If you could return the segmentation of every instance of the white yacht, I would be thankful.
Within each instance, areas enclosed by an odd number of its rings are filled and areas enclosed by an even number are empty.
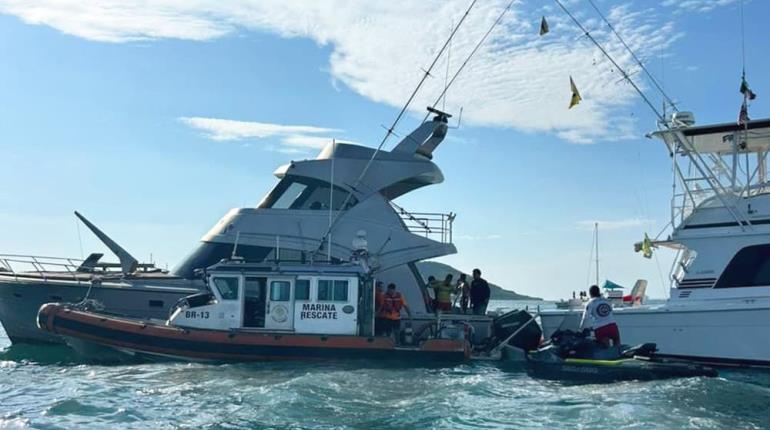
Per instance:
[[[668,239],[647,243],[653,247],[666,247],[676,250],[677,256],[671,275],[670,296],[664,304],[616,307],[615,312],[623,344],[655,342],[663,355],[724,365],[770,366],[770,184],[767,177],[767,155],[770,148],[770,120],[754,120],[741,124],[731,123],[695,127],[692,113],[678,112],[648,136],[662,139],[672,157],[674,180],[671,213],[672,231]],[[558,329],[577,329],[582,310],[543,310],[540,315],[545,337]]]
[[[57,337],[37,329],[34,317],[42,304],[49,302],[78,302],[86,298],[96,300],[105,311],[130,316],[166,319],[170,308],[180,299],[203,288],[202,271],[220,260],[236,256],[250,262],[273,261],[345,261],[352,253],[354,240],[366,241],[379,280],[396,283],[417,317],[432,318],[426,286],[415,262],[455,253],[456,249],[452,242],[452,225],[455,215],[451,213],[411,213],[392,202],[398,197],[422,187],[443,182],[442,172],[432,160],[433,154],[446,135],[449,115],[432,109],[433,118],[424,122],[389,151],[345,143],[330,143],[315,159],[291,162],[275,170],[278,182],[257,207],[232,209],[202,238],[198,246],[170,274],[137,262],[132,256],[85,219],[80,218],[120,259],[120,264],[101,264],[97,254],[83,261],[75,259],[55,259],[27,256],[0,255],[0,321],[12,342],[60,342]]]

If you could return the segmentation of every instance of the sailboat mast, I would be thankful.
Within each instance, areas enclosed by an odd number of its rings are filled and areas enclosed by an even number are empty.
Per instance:
[[[596,264],[596,285],[599,286],[599,243],[598,226],[598,222],[595,222],[595,227],[594,231],[595,239],[595,244]]]
[[[331,248],[332,244],[332,232],[331,230],[333,222],[333,208],[334,186],[334,173],[335,161],[336,139],[333,139],[332,144],[331,158],[330,179],[329,209],[328,211],[329,219],[327,241],[327,258],[330,263],[332,259],[332,252]]]

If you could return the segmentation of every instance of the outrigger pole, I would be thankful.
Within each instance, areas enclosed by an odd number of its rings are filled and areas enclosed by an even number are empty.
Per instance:
[[[595,4],[593,0],[588,0],[591,6],[607,25],[608,27],[629,53],[637,64],[660,93],[665,99],[675,112],[678,111],[675,104],[662,87],[638,57],[636,54],[625,41]]]
[[[752,228],[751,222],[745,215],[737,213],[734,207],[728,204],[724,197],[727,193],[722,184],[715,178],[713,173],[703,159],[700,154],[684,136],[681,131],[673,129],[661,112],[654,106],[647,96],[635,82],[631,78],[624,68],[620,66],[608,52],[564,5],[561,0],[554,0],[557,4],[571,19],[574,23],[584,34],[601,52],[621,73],[624,80],[630,84],[637,93],[657,117],[661,125],[675,137],[677,142],[691,161],[702,177],[714,191],[717,198],[723,206],[737,222],[741,229],[745,231],[746,227]],[[676,147],[671,147],[672,157],[676,155]]]
[[[600,279],[599,272],[599,226],[598,222],[595,222],[595,226],[594,233],[595,237],[596,267],[596,285],[599,286]]]
[[[402,108],[392,124],[386,131],[386,133],[379,145],[368,161],[364,168],[348,192],[340,207],[344,209],[355,191],[367,173],[374,160],[390,136],[394,133],[394,129],[401,119],[427,78],[431,76],[431,72],[449,45],[458,30],[478,0],[473,0],[454,29],[449,36],[429,67],[425,70],[421,79]],[[327,240],[338,220],[344,212],[340,211],[330,222],[328,229],[320,239],[318,247],[315,252],[319,252],[322,248]],[[329,247],[331,248],[331,242],[329,239]],[[331,249],[329,249],[329,255],[331,255]]]
[[[394,130],[411,104],[423,84],[443,54],[447,49],[459,28],[460,28],[472,9],[478,0],[473,0],[449,36],[429,67],[424,73],[420,81],[413,91],[390,127],[386,129],[386,134],[368,161],[361,173],[348,192],[341,206],[342,208],[346,207],[352,195],[364,178],[376,157],[382,149],[388,138],[394,134]],[[503,17],[517,0],[511,0],[506,7],[497,18],[457,71],[452,78],[445,86],[441,94],[430,108],[434,109],[444,95],[468,62],[487,38],[492,31],[501,21]],[[320,251],[337,222],[344,212],[340,211],[334,218],[328,229],[322,237],[316,252]]]

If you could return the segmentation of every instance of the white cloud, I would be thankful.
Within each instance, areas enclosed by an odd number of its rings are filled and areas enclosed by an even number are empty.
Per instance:
[[[225,119],[201,117],[182,117],[178,119],[191,127],[205,132],[209,138],[220,141],[237,140],[256,138],[264,138],[279,135],[286,135],[297,137],[303,133],[311,134],[336,132],[341,131],[337,129],[300,125],[286,125],[267,123],[241,121]]]
[[[320,149],[333,140],[331,137],[317,136],[321,134],[340,132],[339,129],[302,125],[289,125],[231,120],[226,119],[199,117],[182,117],[178,119],[189,126],[202,132],[208,138],[218,141],[239,141],[249,139],[261,139],[273,137],[280,138],[281,147],[268,146],[268,149],[272,149],[287,153],[300,153],[305,152],[309,149]]]
[[[245,31],[268,31],[284,37],[305,37],[331,48],[328,71],[334,84],[342,83],[363,96],[395,107],[403,104],[449,33],[451,24],[458,21],[468,4],[433,0],[407,3],[285,0],[157,0],[152,2],[119,0],[0,0],[0,12],[11,13],[32,24],[48,25],[70,35],[103,42],[125,42],[165,38],[208,40]],[[598,139],[623,139],[638,135],[628,109],[637,99],[631,87],[620,80],[620,75],[560,11],[549,5],[542,7],[523,2],[517,3],[450,90],[446,109],[456,113],[463,106],[465,124],[511,128],[533,132],[552,132],[572,142],[588,143]],[[670,46],[677,37],[673,24],[662,20],[654,11],[623,5],[606,10],[608,18],[642,59]],[[455,70],[501,11],[508,0],[479,2],[456,35],[452,45],[450,69]],[[576,14],[622,65],[630,69],[633,61],[621,46],[582,4],[572,4]],[[444,85],[442,59],[411,107],[419,117],[426,105],[432,104]],[[569,111],[569,76],[573,76],[582,94],[584,102]],[[536,34],[541,14],[547,16],[552,31],[542,38]],[[227,140],[231,135],[212,133],[212,137]]]
[[[495,240],[502,239],[502,235],[496,234],[489,234],[487,235],[456,235],[455,238],[460,240],[477,241]]]
[[[313,136],[301,135],[291,135],[286,137],[282,141],[282,143],[287,146],[294,147],[309,148],[322,149],[333,140],[328,137]]]
[[[629,219],[609,220],[586,220],[577,222],[577,227],[582,230],[593,230],[595,223],[598,223],[600,230],[616,230],[647,226],[655,222],[654,220],[642,218],[627,218]]]
[[[662,5],[670,7],[675,7],[684,12],[709,12],[719,7],[737,3],[739,0],[663,0]]]

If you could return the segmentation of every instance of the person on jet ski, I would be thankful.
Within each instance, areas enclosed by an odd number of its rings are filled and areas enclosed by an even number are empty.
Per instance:
[[[620,345],[620,336],[618,327],[614,319],[612,306],[606,299],[601,296],[600,290],[597,285],[592,285],[589,290],[589,294],[591,298],[586,305],[580,325],[580,329],[588,328],[593,330],[596,340],[609,348],[611,341],[614,346]]]

